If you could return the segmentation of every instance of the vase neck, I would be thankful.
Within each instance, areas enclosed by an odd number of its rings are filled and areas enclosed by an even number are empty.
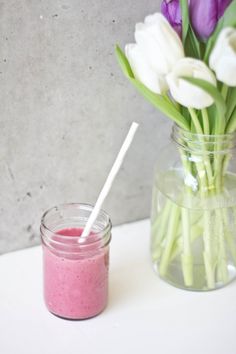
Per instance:
[[[190,131],[187,131],[181,128],[174,124],[172,128],[171,138],[174,143],[179,147],[190,152],[200,153],[204,151],[204,153],[227,153],[236,148],[236,133],[231,133],[219,135],[215,135],[211,134],[210,135],[202,134],[197,134]]]

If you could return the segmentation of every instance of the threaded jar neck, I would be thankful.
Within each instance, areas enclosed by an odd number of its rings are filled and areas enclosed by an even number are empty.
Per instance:
[[[216,135],[210,134],[211,135],[193,133],[185,130],[174,124],[172,128],[171,138],[174,143],[179,147],[190,152],[200,153],[200,152],[204,151],[204,153],[223,153],[221,154],[227,153],[236,148],[236,133],[229,133],[220,135]]]
[[[72,203],[70,204],[64,204],[53,208],[45,212],[41,220],[41,224],[40,228],[43,244],[52,249],[60,250],[60,252],[72,254],[81,253],[102,248],[109,244],[111,237],[111,227],[112,229],[111,221],[107,213],[103,211],[100,211],[98,216],[92,227],[91,234],[87,237],[85,242],[81,243],[78,242],[80,236],[71,236],[65,235],[60,230],[71,229],[83,229],[85,226],[94,206],[86,204],[80,204]]]

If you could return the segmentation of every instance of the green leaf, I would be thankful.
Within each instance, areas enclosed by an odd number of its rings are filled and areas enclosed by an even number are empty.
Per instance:
[[[200,45],[198,39],[197,39],[193,30],[190,25],[189,28],[185,42],[185,55],[191,57],[198,58],[196,59],[201,59]]]
[[[127,78],[134,78],[134,74],[133,73],[130,65],[129,62],[124,53],[118,45],[116,45],[115,51],[118,62],[124,74]]]
[[[236,88],[230,88],[230,90],[227,100],[227,108],[226,117],[226,121],[228,121],[232,114],[236,106]]]
[[[213,98],[218,109],[220,114],[224,116],[226,111],[226,107],[225,102],[221,94],[216,87],[207,81],[200,79],[189,77],[183,76],[182,79],[183,79],[196,86],[197,86],[206,92]]]
[[[188,108],[184,106],[180,106],[181,110],[181,114],[184,116],[190,126],[191,121],[191,117],[189,113]]]
[[[185,54],[186,56],[190,56],[196,58],[201,58],[200,47],[198,39],[197,39],[193,30],[191,26],[189,18],[189,14],[188,1],[186,0],[180,0],[181,11],[182,19],[182,41],[184,46]]]
[[[174,103],[167,99],[163,96],[155,93],[150,90],[144,85],[139,81],[137,79],[129,78],[132,83],[145,98],[163,113],[173,120],[175,123],[181,127],[186,130],[189,130],[189,125],[185,118],[182,115],[175,106]]]
[[[226,132],[228,133],[232,133],[236,131],[236,108],[235,108],[230,118],[226,128]]]
[[[187,37],[189,26],[189,18],[188,5],[188,1],[186,0],[180,0],[181,11],[182,19],[182,41],[185,48],[185,42]]]
[[[208,82],[204,80],[195,78],[185,77],[185,76],[181,78],[196,86],[200,88],[210,95],[213,99],[215,103],[217,110],[218,113],[216,118],[215,131],[216,134],[221,134],[225,128],[225,117],[226,107],[225,102],[221,94],[215,86]]]
[[[215,118],[217,116],[217,112],[216,105],[214,104],[212,105],[211,106],[207,108],[208,112],[209,121],[210,127],[210,131],[213,135],[214,134]]]
[[[215,30],[209,39],[207,43],[207,46],[204,59],[205,62],[208,63],[209,58],[211,50],[212,50],[214,45],[221,30],[226,27],[236,27],[236,0],[233,0],[229,6],[226,9],[224,14],[218,22],[218,23]]]

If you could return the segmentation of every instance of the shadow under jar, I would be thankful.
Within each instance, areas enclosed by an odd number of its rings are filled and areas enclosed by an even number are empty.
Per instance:
[[[40,227],[43,251],[44,297],[46,306],[50,312],[60,317],[68,319],[86,319],[97,315],[106,307],[108,296],[109,245],[111,238],[111,231],[112,225],[109,217],[104,211],[100,211],[89,236],[83,242],[79,242],[81,235],[93,208],[92,206],[84,204],[64,204],[49,210],[43,215]]]
[[[154,268],[164,280],[180,288],[202,291],[216,289],[225,285],[235,278],[236,274],[236,168],[235,154],[236,137],[235,133],[223,135],[202,135],[191,133],[173,125],[171,137],[171,142],[160,154],[154,181],[151,220],[151,252]]]

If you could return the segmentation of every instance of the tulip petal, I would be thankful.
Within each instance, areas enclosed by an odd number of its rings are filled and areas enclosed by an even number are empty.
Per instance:
[[[224,56],[217,66],[217,76],[218,80],[223,82],[227,85],[231,87],[235,87],[236,85],[236,60],[231,57]]]
[[[157,14],[150,15],[145,18],[144,24],[136,24],[135,37],[137,43],[146,55],[148,61],[153,70],[154,70],[161,75],[165,75],[170,71],[177,61],[184,56],[184,52],[182,43],[179,37],[162,14],[156,13]]]
[[[204,40],[208,38],[214,30],[215,27],[217,22],[218,17],[217,12],[217,7],[215,1],[215,0],[204,1],[202,0],[191,0],[190,3],[190,17],[191,23],[197,36],[202,39]]]
[[[200,39],[206,40],[213,32],[216,26],[219,19],[221,18],[229,4],[233,1],[231,0],[210,0],[206,1],[200,0],[190,0],[190,16],[191,22],[195,32]]]
[[[205,63],[199,60],[191,58],[184,58],[178,61],[178,62],[170,74],[167,75],[167,82],[169,86],[170,92],[172,96],[176,101],[184,106],[193,108],[200,109],[210,106],[213,102],[212,97],[202,89],[182,79],[183,76],[201,79],[209,82],[215,86],[216,82],[215,78],[213,74],[206,65]]]
[[[220,33],[216,42],[215,46],[212,51],[210,55],[209,62],[210,67],[215,71],[217,79],[222,82],[230,86],[236,87],[236,29],[231,27],[225,27]]]
[[[222,95],[216,87],[207,81],[200,79],[185,77],[183,77],[183,79],[199,87],[209,94],[213,99],[217,109],[218,113],[218,115],[216,115],[216,122],[215,126],[216,130],[219,134],[224,131],[225,125],[225,121],[226,105],[224,99]]]
[[[178,34],[181,38],[182,26],[182,21],[181,10],[179,0],[174,0],[170,1],[164,0],[161,4],[161,11],[162,13],[166,18],[172,27]]]
[[[161,50],[158,42],[155,38],[155,31],[153,37],[153,32],[151,28],[152,25],[147,25],[142,23],[136,25],[135,34],[135,39],[141,50],[145,53],[146,53],[146,57],[150,66],[151,66],[153,70],[160,74],[163,74],[167,72],[167,65],[163,51]]]
[[[139,80],[152,91],[159,94],[167,90],[167,85],[164,77],[159,75],[154,71],[152,69],[148,64],[145,56],[143,52],[137,44],[128,44],[125,48],[125,52],[135,77]]]

